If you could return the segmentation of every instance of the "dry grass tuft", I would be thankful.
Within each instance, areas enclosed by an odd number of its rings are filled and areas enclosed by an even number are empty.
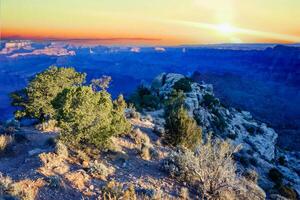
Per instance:
[[[232,158],[232,154],[239,149],[233,147],[227,142],[217,139],[213,140],[211,136],[209,136],[206,142],[199,147],[199,150],[196,154],[188,149],[179,149],[178,151],[171,154],[169,159],[164,166],[170,174],[176,177],[180,180],[192,185],[202,194],[202,198],[217,199],[219,194],[225,191],[231,191],[238,186],[238,178],[236,174],[236,166]]]
[[[59,130],[57,126],[57,121],[55,120],[49,120],[49,121],[36,125],[36,127],[35,128],[40,131],[45,132],[57,132]]]
[[[89,189],[91,184],[91,177],[83,170],[78,170],[74,172],[68,172],[65,176],[65,177],[69,182],[72,188],[78,190],[84,194],[88,196],[93,195],[93,192]]]
[[[114,180],[113,180],[109,182],[108,182],[106,186],[103,187],[101,191],[101,195],[97,198],[100,200],[100,199],[111,200],[117,200],[121,199],[128,200],[137,200],[137,198],[134,185],[132,184],[128,185],[130,186],[126,188],[123,186],[125,185]]]
[[[14,199],[16,198],[22,200],[34,200],[38,192],[39,188],[43,187],[45,185],[45,181],[41,179],[33,180],[28,179],[22,180],[18,182],[14,182],[10,177],[4,176],[0,172],[0,197],[7,197],[7,199]]]
[[[61,157],[63,158],[67,158],[69,157],[69,153],[68,149],[66,145],[60,141],[59,140],[56,144],[55,149],[56,154]]]
[[[139,128],[135,128],[132,132],[132,136],[136,143],[136,144],[140,145],[144,143],[149,144],[151,143],[150,140],[149,136],[141,131]]]
[[[5,150],[13,141],[13,137],[9,135],[0,135],[0,153],[4,151],[5,151]]]
[[[112,175],[115,171],[115,168],[106,166],[105,164],[101,163],[96,160],[94,162],[90,162],[89,165],[88,172],[95,178],[97,178],[101,180],[107,181],[108,176]]]
[[[44,181],[41,179],[35,180],[35,181],[27,179],[20,181],[13,184],[13,190],[12,195],[16,196],[23,200],[34,200],[38,192],[39,188],[43,187],[45,185],[45,181]]]
[[[151,157],[150,150],[149,146],[142,144],[141,150],[140,153],[141,158],[145,160],[151,160]]]
[[[54,153],[43,153],[38,156],[43,164],[43,166],[38,169],[38,173],[39,172],[46,176],[53,176],[59,174],[61,175],[67,173],[69,170],[69,166],[63,158]]]
[[[189,196],[189,192],[188,188],[184,187],[181,187],[179,192],[179,196],[182,200],[186,200],[190,199]]]
[[[13,182],[11,178],[7,176],[4,176],[0,171],[0,197],[6,195],[4,194],[9,194],[7,193],[11,190]]]

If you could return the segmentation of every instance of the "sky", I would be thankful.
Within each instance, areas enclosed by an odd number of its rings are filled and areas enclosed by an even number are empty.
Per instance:
[[[129,43],[163,45],[200,44],[233,43],[300,43],[300,0],[0,0],[0,17],[1,39],[56,39],[64,40],[69,39],[100,40],[115,43]]]

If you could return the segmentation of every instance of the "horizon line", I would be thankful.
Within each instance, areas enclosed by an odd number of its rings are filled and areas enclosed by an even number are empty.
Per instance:
[[[44,37],[46,38],[40,37],[29,37],[13,36],[10,36],[6,37],[0,37],[0,41],[7,40],[18,40],[22,41],[29,40],[27,41],[46,42],[86,42],[101,41],[105,42],[110,41],[141,41],[162,41],[162,39],[158,38],[144,38],[140,37],[124,38],[120,37],[112,38],[68,38]],[[242,43],[244,42],[238,43],[228,43],[224,42],[226,43],[210,43],[188,44],[181,44],[167,45],[147,44],[133,45],[135,46],[162,46],[166,47],[171,46],[169,47],[178,46],[199,46],[220,45],[299,45],[300,43],[300,42],[248,42]],[[119,45],[117,44],[110,44],[113,45]],[[127,45],[131,45],[133,44],[124,44]]]
[[[3,36],[1,37],[0,38],[2,40],[24,40],[41,41],[39,40],[46,41],[86,41],[90,41],[94,40],[94,41],[98,40],[101,41],[101,40],[105,41],[124,40],[128,40],[147,41],[160,41],[163,39],[157,38],[152,38],[134,37],[120,37],[102,38],[70,38],[52,37],[32,37],[14,36]]]

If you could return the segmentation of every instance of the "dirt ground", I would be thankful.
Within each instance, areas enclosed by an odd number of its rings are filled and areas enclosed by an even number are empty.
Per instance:
[[[54,187],[49,183],[50,177],[41,172],[41,168],[45,163],[41,162],[40,155],[43,154],[49,155],[55,148],[48,143],[53,138],[57,137],[55,133],[44,133],[36,130],[32,127],[23,127],[17,132],[19,140],[6,152],[0,156],[0,171],[3,175],[8,176],[15,182],[26,180],[32,181],[29,187],[37,189],[35,199],[41,200],[80,199],[102,199],[99,192],[103,186],[111,179],[126,185],[134,184],[137,195],[148,195],[147,191],[159,191],[164,195],[160,198],[178,199],[178,194],[183,185],[175,180],[170,178],[166,173],[161,170],[161,166],[163,159],[167,156],[170,151],[169,147],[161,145],[160,138],[153,131],[154,124],[152,122],[145,120],[132,119],[131,122],[134,128],[138,128],[150,138],[150,144],[157,154],[155,157],[148,160],[142,159],[140,152],[140,144],[137,144],[133,136],[125,135],[114,139],[113,142],[120,150],[117,152],[105,152],[100,155],[100,161],[104,161],[107,165],[112,167],[116,170],[105,180],[97,179],[87,173],[86,168],[80,163],[58,160],[56,160],[67,167],[67,171],[56,173],[63,181],[63,187]]]

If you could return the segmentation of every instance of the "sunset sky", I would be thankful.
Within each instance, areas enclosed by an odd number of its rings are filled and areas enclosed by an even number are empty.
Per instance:
[[[115,43],[122,42],[146,44],[161,44],[168,45],[191,44],[228,43],[267,43],[272,42],[291,43],[300,42],[300,0],[0,0],[1,11],[0,15],[1,31],[1,38],[44,39],[105,39]]]

